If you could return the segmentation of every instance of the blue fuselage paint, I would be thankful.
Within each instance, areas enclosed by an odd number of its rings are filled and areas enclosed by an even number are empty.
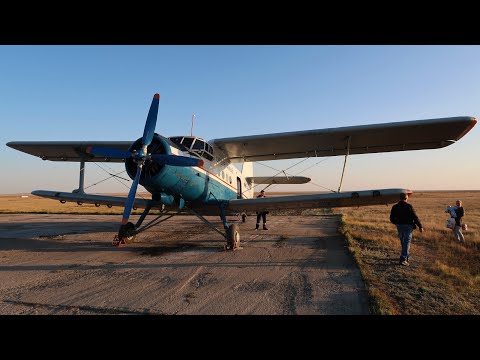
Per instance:
[[[207,173],[196,167],[177,167],[166,165],[157,176],[140,183],[152,194],[163,192],[167,194],[180,197],[187,201],[194,201],[206,203],[217,200],[226,200],[235,199],[237,195],[236,191],[222,184]]]
[[[188,202],[193,202],[210,203],[225,200],[229,200],[237,198],[237,189],[220,179],[215,173],[211,172],[213,167],[210,161],[204,159],[204,168],[185,166],[177,166],[163,165],[160,170],[152,176],[145,176],[141,177],[139,182],[148,191],[154,195],[162,193],[178,198],[182,198]],[[187,153],[173,147],[169,140],[155,133],[153,143],[160,144],[163,149],[157,148],[156,152],[171,155],[192,156]],[[126,165],[128,175],[133,179],[135,175]],[[135,146],[136,142],[130,150]]]

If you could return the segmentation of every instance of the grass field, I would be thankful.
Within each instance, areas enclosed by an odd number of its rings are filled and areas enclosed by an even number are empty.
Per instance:
[[[480,191],[447,191],[443,192],[415,192],[409,201],[414,207],[426,231],[422,233],[415,229],[411,248],[410,267],[398,265],[400,244],[395,226],[389,222],[390,206],[376,206],[356,208],[322,209],[311,209],[300,211],[271,212],[272,215],[292,214],[305,215],[323,215],[327,213],[340,214],[342,219],[340,230],[345,236],[346,243],[361,271],[369,292],[371,310],[373,314],[480,314]],[[87,204],[80,206],[74,203],[61,204],[57,201],[30,196],[23,198],[19,195],[0,195],[0,213],[60,213],[121,214],[124,210],[120,207],[97,207]],[[452,231],[446,228],[445,223],[448,216],[444,211],[446,205],[454,205],[456,199],[462,199],[465,210],[465,221],[470,229],[465,233],[466,245],[459,244],[454,241]]]

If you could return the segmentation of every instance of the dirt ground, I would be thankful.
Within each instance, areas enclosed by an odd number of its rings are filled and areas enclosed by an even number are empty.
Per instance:
[[[249,216],[246,223],[238,222],[241,233],[242,249],[231,252],[223,249],[224,239],[194,216],[177,216],[138,235],[135,243],[120,247],[112,247],[111,242],[117,230],[121,215],[101,215],[1,214],[0,219],[0,314],[369,314],[365,287],[359,272],[347,252],[344,239],[337,232],[339,218],[335,216],[269,216],[269,231],[254,231],[255,219]],[[218,217],[209,217],[217,226],[221,225]],[[139,216],[133,216],[134,223]]]

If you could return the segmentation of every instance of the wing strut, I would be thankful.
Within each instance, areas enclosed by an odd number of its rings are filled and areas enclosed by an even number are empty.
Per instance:
[[[79,183],[79,188],[72,191],[72,193],[75,193],[84,194],[84,185],[85,167],[85,160],[83,157],[80,163]]]
[[[346,138],[347,146],[346,151],[343,168],[340,182],[339,187],[337,192],[341,192],[341,188],[345,171],[347,160],[348,154],[349,156],[350,146],[351,136],[349,136]]]

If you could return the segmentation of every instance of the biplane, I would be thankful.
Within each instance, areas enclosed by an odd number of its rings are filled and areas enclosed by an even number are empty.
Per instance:
[[[69,192],[34,190],[31,194],[64,202],[88,203],[97,205],[122,206],[124,210],[117,237],[117,245],[132,242],[137,234],[177,214],[188,212],[197,216],[226,239],[225,248],[233,251],[240,246],[239,224],[227,222],[227,216],[242,214],[244,222],[246,212],[285,209],[352,207],[396,203],[401,193],[413,194],[411,190],[403,188],[378,189],[357,191],[340,191],[348,155],[443,148],[457,142],[474,127],[477,120],[470,116],[453,117],[300,131],[213,139],[208,141],[195,136],[176,136],[168,137],[155,133],[160,95],[154,94],[144,128],[143,136],[133,141],[14,141],[6,144],[10,147],[49,161],[80,162],[79,188]],[[331,156],[346,156],[338,192],[254,198],[254,187],[260,184],[298,184],[310,182],[308,177],[290,176],[255,177],[253,173],[253,162],[258,161]],[[85,164],[89,162],[124,162],[127,174],[133,181],[127,197],[87,194],[84,189]],[[223,224],[223,230],[216,227],[206,219],[206,215],[219,215]],[[139,183],[151,194],[151,200],[135,197]],[[129,221],[132,208],[142,208],[143,212],[135,224]],[[159,215],[144,225],[144,221],[152,209],[159,209]]]

